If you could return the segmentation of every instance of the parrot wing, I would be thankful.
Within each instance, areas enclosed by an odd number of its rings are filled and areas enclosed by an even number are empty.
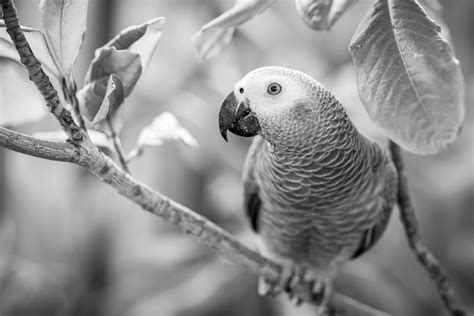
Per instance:
[[[354,253],[350,259],[355,259],[366,252],[373,247],[375,243],[379,240],[385,230],[389,220],[391,212],[391,207],[390,209],[386,209],[382,212],[380,217],[376,224],[364,231],[359,246]]]
[[[397,193],[398,179],[396,171],[391,158],[384,155],[374,155],[374,157],[382,157],[382,161],[378,160],[373,162],[375,167],[378,171],[377,179],[383,179],[383,189],[379,197],[381,200],[382,209],[375,223],[369,228],[363,232],[359,246],[350,259],[355,259],[370,249],[380,238],[384,232],[389,221],[396,198]],[[377,144],[373,144],[372,148],[380,148]]]
[[[249,149],[243,169],[244,198],[244,205],[246,214],[250,222],[252,229],[256,232],[258,232],[258,221],[261,204],[261,199],[259,195],[259,187],[255,175],[255,170],[257,158],[260,152],[264,139],[258,136],[253,141]]]

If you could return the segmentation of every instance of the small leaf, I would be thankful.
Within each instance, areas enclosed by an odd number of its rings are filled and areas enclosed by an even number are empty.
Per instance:
[[[48,76],[54,76],[59,81],[61,77],[61,73],[52,56],[48,46],[44,35],[41,31],[22,26],[21,28],[35,56],[41,63]],[[20,59],[17,51],[10,37],[6,31],[5,25],[3,21],[0,21],[0,57],[6,57],[16,62],[21,65]]]
[[[114,74],[119,77],[123,86],[123,94],[124,98],[130,94],[140,75],[142,70],[139,54],[124,50],[119,51],[112,47],[104,47],[96,50],[96,55],[86,75],[84,86],[78,93],[78,98],[81,109],[81,112],[85,114],[87,119],[92,120],[99,109],[106,93],[107,85],[110,75]]]
[[[129,49],[130,51],[138,53],[140,56],[143,69],[146,69],[156,48],[158,42],[161,37],[165,18],[159,17],[142,24],[141,25],[131,26],[123,30],[115,37],[104,46],[114,47],[118,50]]]
[[[122,83],[119,77],[118,77],[113,73],[109,78],[107,85],[106,92],[101,105],[98,110],[93,117],[91,124],[97,124],[105,120],[106,118],[111,119],[116,112],[119,107],[123,102],[124,98],[124,91]]]
[[[144,145],[157,146],[162,145],[165,141],[176,140],[181,140],[186,145],[192,147],[197,147],[198,145],[197,140],[183,127],[179,123],[173,114],[165,112],[156,117],[151,124],[143,128],[138,138],[137,145],[139,147]]]
[[[192,41],[195,48],[196,55],[199,61],[203,61],[216,55],[225,47],[230,43],[235,27],[251,19],[257,15],[263,12],[276,2],[276,0],[236,0],[236,1],[233,7],[216,18],[204,25],[197,33],[192,36]]]
[[[106,82],[111,74],[116,74],[121,79],[124,86],[124,91],[125,97],[129,95],[134,87],[142,71],[139,54],[124,50],[117,50],[112,47],[104,47],[96,50],[96,55],[86,75],[85,84],[106,78]]]
[[[23,66],[16,63],[9,59],[0,57],[0,126],[15,125],[39,120],[47,114],[47,108],[41,95],[32,82],[28,80],[28,75],[27,71]]]
[[[39,7],[41,14],[41,18],[48,42],[54,52],[55,57],[64,77],[68,78],[70,74],[78,53],[82,44],[86,27],[86,21],[88,4],[88,0],[41,0]]]
[[[458,134],[465,114],[464,101],[464,84],[459,62],[454,56],[452,48],[440,35],[440,29],[414,0],[397,1],[393,0],[378,0],[362,22],[351,41],[350,50],[355,63],[360,97],[374,123],[389,137],[406,150],[419,154],[433,154],[439,152],[455,140]]]
[[[359,0],[295,0],[296,9],[299,14],[305,23],[312,28],[319,31],[329,31],[335,23],[342,15],[347,10]]]

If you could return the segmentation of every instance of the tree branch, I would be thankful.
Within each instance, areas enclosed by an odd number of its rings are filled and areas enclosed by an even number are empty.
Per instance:
[[[72,144],[44,141],[0,127],[0,145],[15,151],[42,158],[61,161],[73,162],[82,166],[116,189],[118,193],[129,199],[151,213],[158,216],[180,228],[184,232],[191,235],[197,240],[214,249],[229,260],[242,264],[270,281],[275,281],[279,279],[283,267],[251,250],[239,242],[230,234],[218,226],[184,206],[153,190],[147,186],[139,182],[121,169],[98,149],[74,122],[70,114],[61,103],[57,93],[42,68],[40,63],[34,56],[19,25],[15,9],[11,0],[0,0],[7,31],[19,53],[21,61],[28,70],[30,77],[44,97],[50,110],[57,119],[70,138]],[[383,313],[339,294],[335,293],[332,298],[332,304],[341,314],[360,315],[385,315]],[[311,285],[305,282],[301,282],[294,289],[294,294],[308,302],[312,302]],[[401,183],[401,191],[405,186]]]
[[[72,142],[80,142],[85,136],[79,127],[75,124],[69,111],[64,108],[56,90],[42,68],[41,64],[34,55],[19,24],[15,7],[11,0],[1,0],[1,4],[3,12],[3,17],[7,31],[19,54],[21,63],[25,66],[28,71],[30,80],[35,84],[45,100],[49,109],[56,118]]]
[[[76,147],[71,144],[64,142],[58,142],[46,141],[26,135],[1,127],[0,128],[0,147],[4,147],[8,149],[28,155],[50,160],[77,163],[79,159],[78,153]]]
[[[390,151],[399,176],[398,201],[400,209],[400,215],[410,247],[415,253],[419,262],[427,271],[437,288],[439,294],[445,306],[451,314],[457,316],[468,315],[466,307],[463,304],[451,283],[445,270],[428,248],[423,242],[420,230],[417,221],[414,209],[411,202],[406,177],[404,173],[404,165],[401,151],[398,145],[390,141]]]
[[[280,265],[262,256],[258,253],[246,247],[225,230],[186,207],[172,200],[138,181],[119,168],[113,161],[98,150],[88,139],[76,146],[68,143],[53,142],[41,140],[0,127],[0,146],[28,155],[52,160],[72,162],[80,165],[96,175],[104,182],[116,189],[118,193],[131,200],[152,214],[156,215],[180,228],[185,233],[204,244],[214,249],[230,261],[241,264],[269,280],[277,281],[282,270]],[[355,312],[359,315],[389,315],[335,292],[331,303],[341,315],[351,315]],[[296,289],[294,293],[304,298],[306,302],[311,302],[312,298],[310,284],[302,283]]]

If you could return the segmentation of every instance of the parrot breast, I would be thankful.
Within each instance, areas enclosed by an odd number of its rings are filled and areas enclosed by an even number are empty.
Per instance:
[[[253,176],[258,184],[258,192],[261,201],[258,217],[259,233],[268,253],[276,257],[287,258],[318,267],[328,266],[336,262],[348,260],[359,248],[365,232],[377,225],[379,236],[388,221],[395,198],[396,175],[389,156],[376,144],[371,142],[357,132],[340,104],[329,95],[323,108],[308,115],[307,111],[297,120],[300,124],[280,124],[280,129],[270,141],[260,141],[260,146],[255,146]]]

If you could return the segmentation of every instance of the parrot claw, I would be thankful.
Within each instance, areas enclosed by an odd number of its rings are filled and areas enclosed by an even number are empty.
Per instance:
[[[317,315],[326,315],[328,310],[330,297],[332,290],[330,278],[322,278],[315,276],[313,272],[306,267],[297,264],[291,261],[286,261],[282,263],[283,268],[279,278],[276,282],[271,282],[263,278],[259,279],[258,293],[262,296],[268,296],[266,295],[276,296],[284,291],[287,292],[291,302],[296,306],[298,306],[304,301],[303,297],[298,296],[295,292],[296,287],[303,282],[309,284],[311,291],[311,300],[318,306]]]
[[[319,315],[326,315],[330,297],[332,290],[330,278],[321,278],[315,275],[311,270],[306,267],[293,263],[285,266],[290,268],[291,272],[286,280],[285,290],[288,294],[291,300],[298,306],[304,299],[294,294],[294,289],[302,282],[308,283],[310,285],[312,297],[311,299],[318,307]]]
[[[289,293],[289,288],[293,285],[289,284],[295,282],[300,282],[299,276],[295,276],[300,274],[295,271],[299,270],[298,266],[291,262],[284,262],[282,271],[279,278],[276,282],[272,282],[265,279],[261,277],[259,280],[258,291],[259,295],[264,296],[270,295],[275,297],[285,291]]]
[[[329,315],[329,302],[332,291],[332,286],[330,280],[325,278],[321,279],[316,279],[314,278],[308,282],[312,282],[312,290],[313,300],[317,306],[317,311],[316,315]]]
[[[260,296],[264,296],[273,295],[273,289],[274,285],[265,279],[261,277],[259,278],[258,287],[258,293]]]
[[[301,305],[303,301],[304,300],[300,298],[291,294],[289,294],[291,303],[295,305],[297,307]]]
[[[310,274],[306,274],[304,278],[305,282],[311,284],[312,300],[318,305],[325,305],[328,303],[331,291],[331,283],[329,279],[323,278],[316,278]]]

